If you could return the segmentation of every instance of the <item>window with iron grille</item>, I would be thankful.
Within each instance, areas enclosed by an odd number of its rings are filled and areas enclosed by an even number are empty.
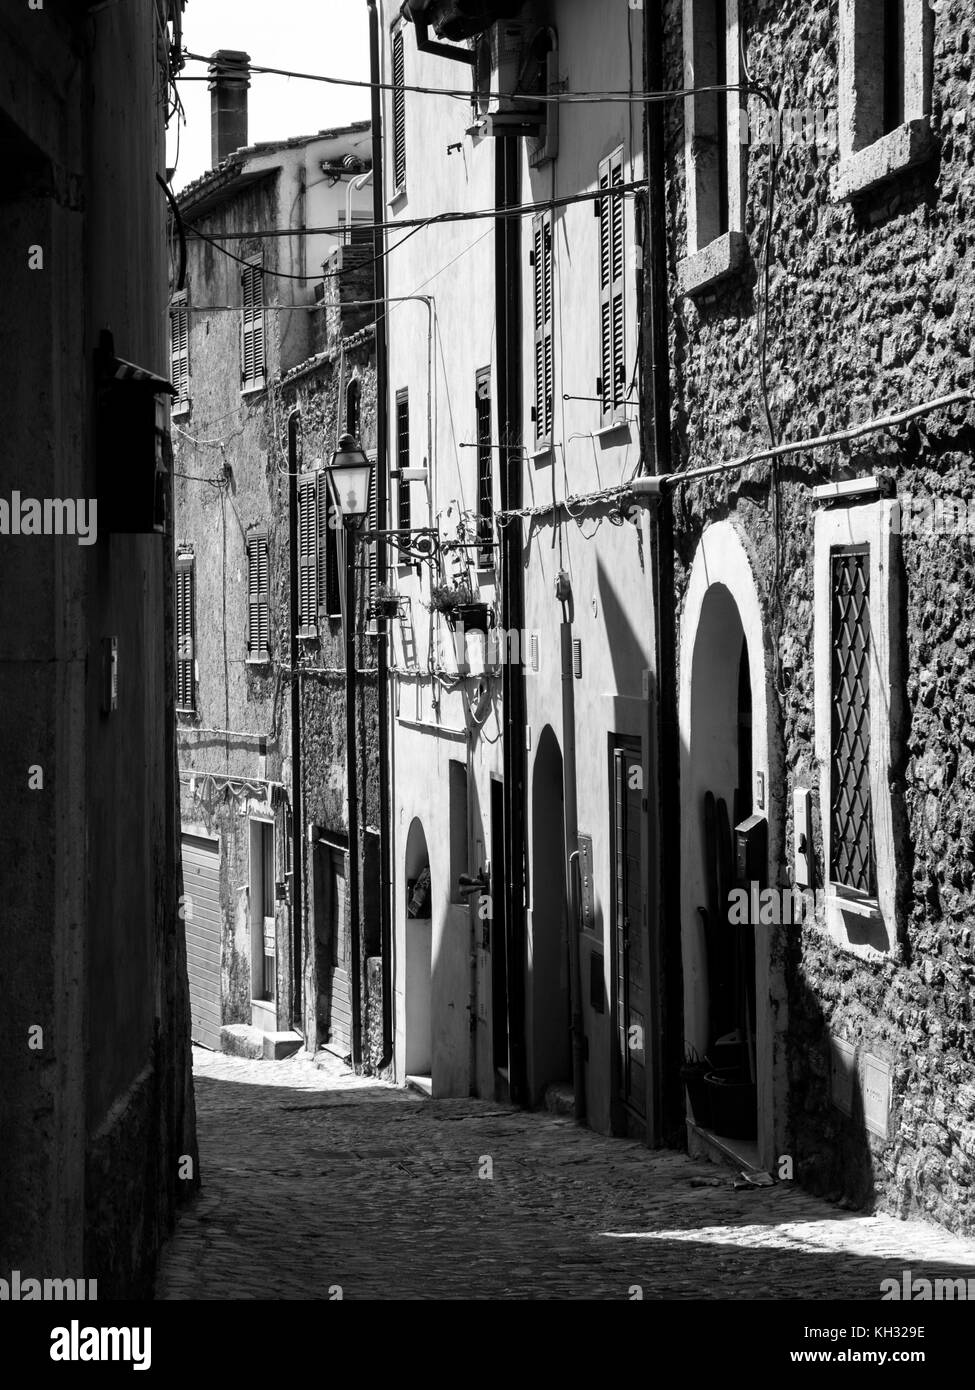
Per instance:
[[[365,450],[366,454],[372,466],[369,479],[367,525],[369,530],[375,533],[379,528],[378,499],[376,469],[377,456],[375,450]],[[378,542],[374,539],[365,544],[367,565],[368,603],[375,604],[378,588]]]
[[[406,132],[405,53],[404,34],[402,28],[398,28],[392,35],[392,144],[394,184],[397,192],[405,188],[407,167]]]
[[[176,678],[176,707],[178,711],[191,713],[196,711],[195,662],[194,638],[195,634],[195,563],[193,555],[183,554],[176,557],[176,635],[177,645]]]
[[[247,642],[248,660],[266,663],[270,658],[269,643],[269,560],[267,535],[264,531],[250,532],[247,541],[248,598],[248,637]]]
[[[319,507],[318,489],[326,485],[318,472],[310,472],[299,477],[297,486],[298,516],[298,617],[300,637],[312,638],[318,635],[319,597],[318,519]]]
[[[599,198],[600,354],[600,373],[596,387],[604,422],[613,419],[621,412],[626,391],[624,256],[624,203],[622,195]],[[623,147],[599,164],[598,178],[600,191],[606,191],[623,183]]]
[[[264,387],[265,381],[265,321],[264,316],[263,257],[252,259],[241,271],[242,300],[241,343],[241,382],[244,389]]]
[[[533,272],[535,397],[532,411],[536,444],[540,446],[551,444],[554,414],[554,355],[553,312],[554,290],[553,245],[553,222],[551,212],[533,218],[533,233],[530,257]]]
[[[477,552],[477,564],[482,568],[494,567],[493,530],[494,501],[493,496],[493,452],[492,429],[491,368],[484,368],[477,373],[475,395],[477,460],[478,540],[483,544]]]
[[[173,403],[173,409],[189,405],[188,317],[187,293],[183,291],[174,296],[170,306],[170,324],[171,380],[176,393]]]
[[[412,522],[411,511],[411,483],[402,477],[402,470],[410,468],[410,420],[408,391],[404,389],[398,392],[396,398],[396,465],[401,474],[398,480],[398,513],[397,528],[402,531],[410,531]]]
[[[830,845],[830,882],[867,897],[876,896],[876,885],[870,781],[870,643],[869,546],[835,548],[830,555],[831,642]]]
[[[320,473],[317,492],[318,526],[317,559],[318,563],[317,579],[319,608],[319,619],[321,623],[341,615],[341,594],[339,581],[337,530],[328,523],[334,505],[326,478]]]

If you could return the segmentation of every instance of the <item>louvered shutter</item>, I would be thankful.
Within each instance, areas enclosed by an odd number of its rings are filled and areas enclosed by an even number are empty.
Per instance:
[[[176,709],[191,712],[195,710],[194,593],[194,563],[192,557],[178,557],[176,572],[176,630],[177,642]]]
[[[536,444],[551,443],[554,415],[554,349],[553,326],[554,276],[553,257],[553,224],[551,214],[544,214],[533,219],[533,237],[532,252],[535,343],[535,401],[533,410]]]
[[[410,420],[408,391],[404,389],[398,392],[396,398],[396,465],[399,472],[410,467]],[[401,476],[398,478],[397,529],[408,532],[411,528],[411,484]]]
[[[265,661],[269,659],[269,571],[267,538],[263,535],[252,535],[247,542],[248,574],[248,656],[254,660]]]
[[[392,35],[392,105],[393,167],[395,187],[397,191],[405,186],[407,169],[406,146],[405,48],[403,32],[401,28]]]
[[[376,451],[367,451],[367,455],[372,465],[370,475],[368,499],[368,529],[374,532],[379,529],[376,466]],[[378,586],[378,544],[375,539],[367,543],[368,589],[368,599],[371,604],[376,601]]]
[[[185,404],[189,399],[188,330],[188,309],[186,296],[184,292],[174,297],[170,310],[171,380],[177,394],[175,398],[176,404]]]
[[[259,261],[245,266],[241,274],[242,304],[241,374],[244,386],[263,386],[265,371],[265,348],[263,296],[263,266]]]
[[[298,570],[299,586],[298,605],[299,635],[303,637],[314,637],[317,633],[319,598],[317,533],[318,525],[318,498],[319,478],[317,473],[310,473],[298,479]]]
[[[621,195],[600,198],[599,206],[600,342],[600,376],[596,386],[604,421],[614,418],[621,412],[626,391],[624,267],[624,203]],[[621,148],[599,164],[599,186],[601,191],[606,191],[623,183],[623,152]]]
[[[478,481],[477,488],[478,512],[478,538],[484,547],[477,551],[477,564],[483,568],[490,568],[494,566],[493,535],[493,463],[491,377],[490,368],[484,368],[477,373],[475,385],[475,409]]]

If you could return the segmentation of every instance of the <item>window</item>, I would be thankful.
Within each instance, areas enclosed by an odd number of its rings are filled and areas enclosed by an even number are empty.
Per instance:
[[[259,258],[248,263],[241,271],[242,301],[241,357],[241,373],[242,389],[258,389],[265,385],[265,349],[263,259]]]
[[[624,203],[622,195],[599,198],[600,354],[600,373],[595,394],[600,398],[603,423],[608,422],[621,415],[626,391],[626,375],[624,289]],[[621,148],[599,165],[599,187],[602,192],[623,183],[623,152]]]
[[[815,494],[823,505],[815,517],[815,602],[814,643],[816,755],[820,771],[819,789],[826,927],[839,945],[868,958],[891,952],[896,940],[896,896],[898,865],[894,841],[891,768],[896,765],[900,737],[901,678],[891,624],[898,611],[899,558],[894,548],[893,502],[866,492],[858,503],[838,507],[828,485]]]
[[[477,373],[475,391],[477,470],[478,540],[482,543],[476,554],[476,564],[482,568],[494,568],[494,526],[492,412],[491,389],[491,371],[488,366]]]
[[[533,237],[530,257],[533,273],[535,402],[532,409],[536,446],[549,447],[552,442],[554,407],[554,346],[553,323],[554,280],[553,267],[553,222],[551,212],[533,218]]]
[[[929,125],[933,31],[933,11],[927,0],[840,0],[839,109],[840,162],[833,195],[841,199],[866,190],[928,157],[933,149]]]
[[[406,131],[405,56],[404,33],[401,27],[395,30],[392,37],[392,163],[394,178],[394,192],[398,193],[405,188],[407,168]]]
[[[248,660],[255,662],[266,662],[270,659],[269,642],[269,560],[267,535],[262,531],[254,531],[249,535],[247,543],[248,595],[248,637],[247,642]]]
[[[402,476],[402,472],[410,467],[410,423],[408,390],[398,391],[396,398],[396,465],[400,475],[398,479],[398,495],[397,528],[402,531],[410,531],[412,522],[411,511],[411,483]]]
[[[319,557],[318,552],[319,488],[326,488],[325,480],[316,472],[310,472],[299,477],[297,484],[298,518],[298,610],[299,636],[305,638],[317,637],[319,610]]]
[[[345,420],[345,431],[358,440],[360,427],[361,387],[361,383],[359,377],[354,377],[348,384],[346,391]]]
[[[191,713],[196,712],[195,665],[194,637],[195,633],[195,580],[194,557],[190,554],[179,554],[176,560],[176,636],[177,642],[176,711]]]
[[[468,772],[465,763],[453,759],[449,760],[448,789],[450,886],[450,902],[455,903],[467,903],[467,899],[462,892],[461,876],[467,874],[469,865],[468,833]]]
[[[187,295],[184,291],[175,295],[170,306],[170,332],[171,380],[176,392],[173,402],[173,409],[178,411],[189,405],[188,315]]]
[[[367,450],[366,453],[372,466],[369,480],[367,526],[374,534],[379,528],[376,464],[377,456],[375,450]],[[378,588],[378,542],[374,539],[366,543],[367,561],[368,603],[375,604]]]
[[[874,896],[876,884],[874,857],[870,781],[870,676],[869,547],[841,547],[831,551],[831,664],[830,815],[831,819],[829,881],[865,896]]]
[[[687,294],[702,290],[736,270],[744,258],[740,98],[737,90],[702,92],[684,99],[684,140],[687,216],[687,256],[678,269],[681,292]],[[740,82],[738,0],[683,0],[684,83],[686,88],[734,87]]]
[[[329,486],[324,476],[319,475],[317,494],[318,520],[318,544],[317,549],[318,567],[317,580],[320,623],[341,616],[341,597],[339,583],[337,531],[328,523],[332,506]]]

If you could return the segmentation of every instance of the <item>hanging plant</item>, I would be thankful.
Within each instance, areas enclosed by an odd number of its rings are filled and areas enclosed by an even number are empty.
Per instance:
[[[449,583],[445,582],[434,584],[431,588],[429,611],[442,613],[451,626],[461,625],[467,630],[487,631],[489,619],[489,605],[475,597],[470,583],[465,580]]]

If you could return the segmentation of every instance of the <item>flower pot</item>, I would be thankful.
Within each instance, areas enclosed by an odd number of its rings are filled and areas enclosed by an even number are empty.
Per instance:
[[[704,1079],[709,1099],[711,1122],[710,1128],[717,1135],[729,1138],[754,1139],[757,1133],[757,1088],[755,1083],[743,1077],[737,1069],[725,1069],[708,1072]]]
[[[706,1063],[687,1064],[682,1067],[680,1074],[684,1083],[695,1123],[705,1128],[711,1129],[710,1104],[709,1091],[705,1084],[705,1077],[709,1069]]]

